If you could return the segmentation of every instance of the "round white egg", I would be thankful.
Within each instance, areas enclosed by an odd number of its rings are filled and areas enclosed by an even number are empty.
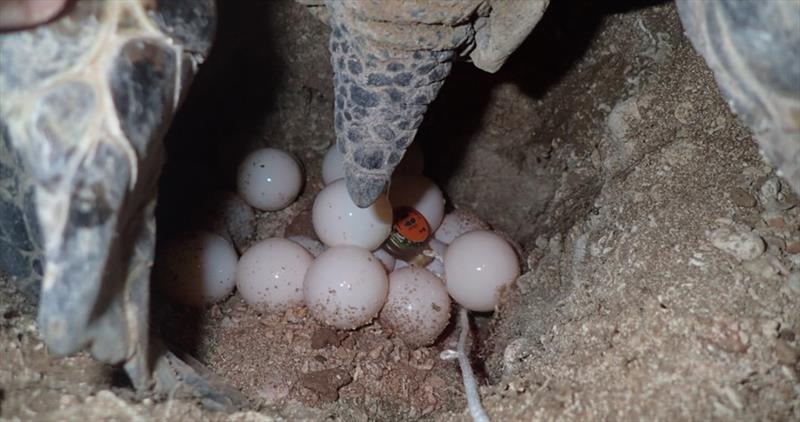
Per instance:
[[[298,195],[303,185],[303,176],[301,167],[292,155],[282,150],[271,148],[264,148],[252,152],[245,157],[238,169],[237,185],[240,196],[250,205],[261,210],[271,211],[283,209],[294,201]]]
[[[197,306],[207,303],[214,303],[226,298],[234,290],[237,256],[232,246],[222,237],[212,233],[199,231],[180,236],[167,242],[160,252],[154,272],[159,288],[175,301],[187,305]]]
[[[255,244],[246,251],[239,261],[237,268],[236,285],[240,296],[250,305],[271,312],[282,312],[303,303],[303,286],[305,274],[313,260],[312,255],[304,248],[291,240],[280,238],[270,238]]]
[[[462,209],[456,209],[445,215],[441,224],[434,234],[435,239],[448,244],[460,236],[466,233],[477,230],[490,230],[489,225],[473,212]]]
[[[444,215],[444,209],[445,201],[442,191],[429,179],[423,176],[400,176],[393,178],[389,195],[389,201],[395,209],[402,206],[408,206],[413,208],[420,212],[426,219],[432,231],[436,231],[441,223]]]
[[[357,246],[370,250],[377,249],[389,235],[391,231],[392,219],[392,209],[386,196],[382,195],[370,206],[366,208],[359,208],[352,200],[347,191],[345,180],[341,178],[326,187],[316,196],[312,210],[312,224],[319,239],[328,246],[347,245]]]
[[[327,185],[337,180],[345,177],[343,160],[344,160],[343,156],[335,144],[329,148],[324,157],[322,164],[322,176],[324,184]]]
[[[415,267],[408,267],[392,272],[389,277],[389,291],[387,300],[380,315],[380,322],[396,333],[409,347],[413,348],[433,344],[438,337],[448,324],[450,317],[451,302],[445,286],[440,279],[428,270]]]
[[[320,322],[339,329],[355,329],[370,322],[378,314],[385,303],[388,289],[387,275],[379,260],[367,250],[353,246],[334,246],[325,251],[312,263],[306,274],[304,284],[304,299],[311,315]]]
[[[500,236],[490,231],[480,230],[467,233],[454,240],[447,249],[444,260],[447,289],[454,300],[468,310],[483,312],[493,310],[497,304],[499,299],[498,294],[501,287],[509,285],[514,282],[520,273],[519,261],[516,253],[509,243]]]

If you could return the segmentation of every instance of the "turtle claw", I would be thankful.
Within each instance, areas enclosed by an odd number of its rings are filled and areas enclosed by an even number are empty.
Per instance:
[[[352,166],[346,166],[345,170],[346,176],[346,187],[351,198],[356,205],[361,208],[366,208],[373,204],[386,190],[388,176],[380,174],[374,174],[366,173]]]
[[[199,400],[204,407],[215,411],[232,412],[244,408],[248,402],[247,398],[240,392],[211,371],[203,364],[187,354],[178,355],[172,352],[164,350],[162,354],[157,358],[153,373],[155,383],[154,388],[155,393],[167,394],[171,397],[178,397]]]

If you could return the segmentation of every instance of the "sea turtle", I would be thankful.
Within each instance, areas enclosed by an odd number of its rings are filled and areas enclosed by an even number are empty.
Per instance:
[[[151,360],[147,333],[150,265],[153,260],[155,185],[163,159],[161,138],[193,74],[210,47],[215,21],[213,0],[142,0],[105,2],[79,1],[46,26],[0,35],[0,267],[17,279],[24,290],[40,296],[39,323],[43,338],[54,353],[69,354],[89,345],[95,358],[124,365],[136,388],[147,388],[169,385],[178,377],[222,405],[235,403],[169,352]],[[412,141],[430,103],[435,99],[455,60],[466,59],[485,70],[495,72],[533,29],[547,8],[549,0],[297,0],[330,25],[331,62],[334,72],[334,129],[339,150],[344,154],[348,189],[355,203],[365,207],[387,188],[393,170]],[[800,192],[800,28],[800,3],[794,1],[678,0],[680,14],[697,49],[706,57],[729,101],[755,132],[765,153],[777,164],[791,185]]]

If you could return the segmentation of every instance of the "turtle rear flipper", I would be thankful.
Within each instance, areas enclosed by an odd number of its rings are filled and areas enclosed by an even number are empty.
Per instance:
[[[157,181],[164,158],[163,137],[186,88],[211,44],[215,23],[214,0],[77,2],[62,18],[34,29],[0,35],[0,124],[2,140],[0,159],[0,209],[4,210],[0,230],[0,263],[28,292],[41,279],[39,298],[39,331],[52,352],[68,355],[88,346],[93,356],[109,364],[123,363],[136,389],[153,387],[153,370],[166,371],[165,361],[174,362],[166,377],[159,373],[155,386],[168,390],[178,381],[201,388],[200,394],[216,397],[190,366],[175,364],[177,358],[149,342],[149,282],[155,244],[155,204]]]
[[[693,45],[704,58],[711,69],[724,96],[735,113],[751,128],[764,154],[780,171],[796,192],[800,193],[800,1],[722,0],[709,1],[677,0],[678,10],[685,29]]]

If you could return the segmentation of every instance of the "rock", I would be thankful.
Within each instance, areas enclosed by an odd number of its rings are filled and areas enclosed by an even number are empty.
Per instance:
[[[777,212],[770,211],[763,214],[762,213],[762,217],[767,225],[773,228],[781,230],[788,228],[788,225],[783,215]]]
[[[759,195],[761,200],[764,205],[772,204],[777,200],[777,196],[781,189],[781,184],[778,179],[773,177],[766,180],[763,184],[760,189]]]
[[[792,254],[800,254],[800,239],[793,239],[787,243],[786,249],[785,249],[787,253]]]
[[[735,231],[729,228],[722,228],[712,231],[708,236],[708,240],[717,248],[726,252],[740,260],[751,260],[757,258],[765,251],[766,245],[762,238],[757,234],[753,232],[743,232]]]

